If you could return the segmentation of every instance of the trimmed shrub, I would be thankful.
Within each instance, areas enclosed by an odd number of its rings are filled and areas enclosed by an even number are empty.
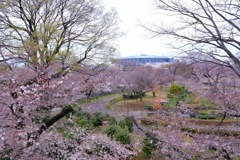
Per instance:
[[[106,129],[105,133],[108,134],[106,135],[113,138],[117,130],[117,127],[120,127],[117,125],[111,125]]]
[[[130,117],[127,117],[125,118],[119,122],[119,126],[123,128],[127,127],[127,128],[129,132],[133,132],[133,123]]]
[[[91,123],[90,125],[90,121],[91,115],[89,113],[81,112],[77,112],[75,115],[80,119],[78,120],[77,121],[78,126],[87,128],[90,127]]]
[[[125,128],[126,124],[125,120],[123,120],[125,119],[121,120],[118,124],[121,128]]]
[[[204,113],[200,113],[198,117],[198,118],[203,119],[216,119],[216,115]]]
[[[128,128],[128,131],[132,133],[133,131],[133,123],[131,118],[129,117],[127,117],[123,120],[125,120],[127,128]]]
[[[123,98],[126,99],[139,99],[142,95],[142,97],[145,96],[145,92],[136,92],[136,93],[128,95],[123,95]]]
[[[103,118],[102,113],[98,112],[97,112],[93,114],[90,120],[90,121],[94,128],[95,127],[101,126],[103,121],[104,121],[104,116]]]
[[[128,128],[125,126],[123,129],[121,126],[117,125],[111,125],[105,130],[107,131],[105,131],[108,136],[116,139],[116,141],[118,141],[122,143],[123,144],[130,144],[131,142],[131,138],[129,134]]]
[[[180,101],[184,100],[191,92],[188,91],[187,88],[176,83],[175,83],[171,85],[169,91],[171,93],[166,96],[169,98],[168,104],[167,102],[165,105],[167,107],[172,108],[178,106],[179,102]]]
[[[119,127],[120,128],[117,128],[115,135],[116,140],[122,143],[123,144],[130,144],[131,142],[131,138],[128,131],[127,127],[123,128]]]
[[[185,87],[182,86],[176,83],[175,83],[171,85],[169,89],[169,91],[171,94],[178,95],[182,93],[183,91],[184,89],[185,91]]]
[[[88,127],[89,125],[89,119],[88,121],[87,117],[83,117],[77,121],[78,126],[83,127]]]
[[[109,123],[109,125],[116,125],[117,123],[117,119],[116,121],[115,117],[110,116],[108,119]]]
[[[88,113],[83,112],[79,112],[75,115],[80,119],[77,122],[77,124],[81,127],[97,127],[102,125],[103,121],[108,121],[110,116],[107,114],[102,114],[101,112],[97,112],[92,115],[92,116]],[[112,116],[112,121],[114,121],[113,117]]]
[[[118,141],[122,143],[123,144],[130,144],[131,142],[131,137],[129,133],[132,132],[133,132],[133,124],[132,120],[128,117],[127,117],[122,120],[117,124],[115,119],[116,118],[112,117],[112,121],[110,125],[106,130],[105,132],[108,136],[116,139],[116,141]]]
[[[170,99],[169,99],[168,103],[164,104],[164,106],[171,108],[172,108],[176,107],[179,101],[179,99],[177,98],[172,98]]]

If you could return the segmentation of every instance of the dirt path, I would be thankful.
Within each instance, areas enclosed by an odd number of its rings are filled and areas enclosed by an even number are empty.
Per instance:
[[[96,101],[83,104],[80,105],[81,108],[82,106],[83,111],[86,112],[92,113],[99,112],[105,112],[107,113],[112,111],[110,109],[109,111],[106,107],[106,103],[112,99],[118,97],[115,95],[111,96],[109,96]]]
[[[82,106],[83,112],[87,112],[91,114],[98,112],[101,112],[106,113],[112,116],[113,116],[119,121],[122,117],[120,112],[114,111],[109,109],[108,110],[106,106],[107,102],[111,100],[112,99],[117,97],[118,96],[115,95],[111,96],[104,98],[101,99],[93,102],[91,102],[84,104],[80,105],[81,108]]]

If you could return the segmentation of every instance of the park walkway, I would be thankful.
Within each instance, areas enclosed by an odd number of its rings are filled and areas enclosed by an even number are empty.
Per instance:
[[[106,113],[116,118],[117,121],[119,121],[125,117],[123,116],[127,116],[127,113],[122,111],[116,111],[108,109],[107,110],[106,103],[112,99],[118,97],[115,95],[111,96],[109,96],[96,101],[83,104],[80,105],[80,108],[81,106],[83,112],[87,112],[91,114],[96,113],[94,112],[99,112]],[[133,119],[139,120],[143,118],[141,113],[145,111],[129,111],[129,116],[133,116],[135,118]],[[134,133],[139,136],[144,136],[145,134],[134,125]],[[143,129],[144,131],[148,130],[148,127],[140,124],[142,123],[137,123],[139,127]]]

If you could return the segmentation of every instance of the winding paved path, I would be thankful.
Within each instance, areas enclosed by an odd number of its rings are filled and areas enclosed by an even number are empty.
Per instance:
[[[115,117],[117,115],[115,114],[119,114],[117,112],[109,109],[107,109],[106,104],[106,103],[112,99],[118,97],[114,95],[115,96],[109,96],[105,98],[102,98],[102,99],[87,103],[83,104],[80,105],[80,106],[83,110],[83,112],[87,112],[91,114],[95,113],[96,112],[101,112],[110,114],[110,115]]]
[[[114,96],[110,96],[96,101],[83,104],[80,105],[80,106],[83,110],[83,112],[87,112],[91,114],[95,113],[96,112],[101,112],[106,113],[110,115],[115,117],[117,121],[120,121],[125,116],[127,116],[127,114],[126,112],[110,110],[111,109],[107,109],[106,104],[106,103],[112,99],[117,97],[115,94]],[[142,116],[142,112],[144,111],[130,111],[129,114],[130,116],[134,116],[134,119],[138,120],[139,119],[143,118]],[[140,136],[144,136],[145,134],[141,131],[134,125],[134,133]],[[138,123],[138,126],[144,130],[144,131],[148,130],[148,127],[145,126]]]

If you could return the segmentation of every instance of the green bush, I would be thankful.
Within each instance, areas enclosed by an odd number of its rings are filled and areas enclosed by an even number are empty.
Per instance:
[[[125,119],[121,120],[118,124],[120,127],[125,128],[126,124],[125,120],[123,120]]]
[[[78,126],[87,128],[91,126],[90,121],[91,115],[88,113],[82,112],[78,112],[74,114],[79,118],[77,121]]]
[[[199,101],[201,107],[213,107],[216,105],[214,103],[209,100],[204,98],[200,98]]]
[[[88,121],[87,117],[83,117],[77,121],[78,126],[83,127],[89,127],[89,119]]]
[[[133,122],[131,118],[129,117],[127,117],[123,120],[125,120],[127,128],[128,128],[128,131],[132,133],[134,129],[133,128]]]
[[[123,95],[123,98],[126,99],[139,99],[141,97],[145,96],[145,92],[138,92],[128,95]]]
[[[185,132],[186,132],[201,134],[210,134],[208,133],[214,134],[220,136],[240,136],[240,132],[238,131],[230,130],[232,131],[228,130],[211,130],[211,131],[208,129],[203,129],[205,128],[200,129],[185,127],[181,128],[181,130]]]
[[[130,117],[127,117],[125,118],[119,122],[119,126],[123,128],[127,127],[127,128],[129,132],[133,132],[133,123]]]
[[[117,125],[111,125],[106,129],[105,133],[108,134],[106,135],[113,138],[117,130],[117,127],[120,127]]]
[[[109,123],[109,125],[116,125],[117,123],[117,119],[116,121],[115,117],[110,116],[108,119]]]
[[[128,128],[125,126],[123,129],[121,126],[117,125],[111,125],[105,130],[107,131],[105,131],[108,136],[114,138],[118,141],[122,143],[123,144],[130,144],[131,142],[131,138],[129,134]]]
[[[170,108],[173,108],[177,106],[179,101],[179,99],[177,98],[173,98],[169,99],[169,101],[165,104],[163,105]]]
[[[92,116],[88,113],[83,112],[79,112],[75,115],[80,119],[77,122],[77,124],[81,127],[87,127],[85,128],[92,127],[96,127],[101,126],[103,121],[109,121],[109,119],[113,122],[110,123],[114,124],[112,123],[117,123],[114,117],[110,117],[108,114],[104,114],[100,112],[97,112],[92,115]]]
[[[91,115],[89,113],[83,112],[77,112],[75,115],[80,118],[85,117],[88,119],[90,119]]]
[[[176,107],[179,103],[179,101],[181,101],[185,99],[191,92],[188,91],[187,88],[176,83],[175,83],[171,85],[169,89],[170,94],[167,95],[167,96],[169,99],[168,103],[165,104],[165,106],[171,108]]]
[[[99,112],[95,113],[94,113],[90,120],[90,121],[93,126],[93,127],[97,127],[102,125],[102,123],[104,120],[104,119],[101,113]]]
[[[203,119],[216,119],[216,115],[204,113],[200,113],[198,117],[198,118]]]
[[[175,83],[171,85],[169,89],[169,91],[171,94],[178,95],[182,93],[187,89],[179,84]]]
[[[107,121],[110,116],[108,114],[104,114],[100,112],[97,112],[93,114],[90,119],[90,122],[93,127],[97,127],[102,125],[103,121]]]
[[[127,127],[123,128],[119,127],[119,129],[117,126],[117,129],[115,133],[115,137],[117,141],[121,142],[123,144],[130,144],[131,142],[131,138],[129,134],[128,129]]]

